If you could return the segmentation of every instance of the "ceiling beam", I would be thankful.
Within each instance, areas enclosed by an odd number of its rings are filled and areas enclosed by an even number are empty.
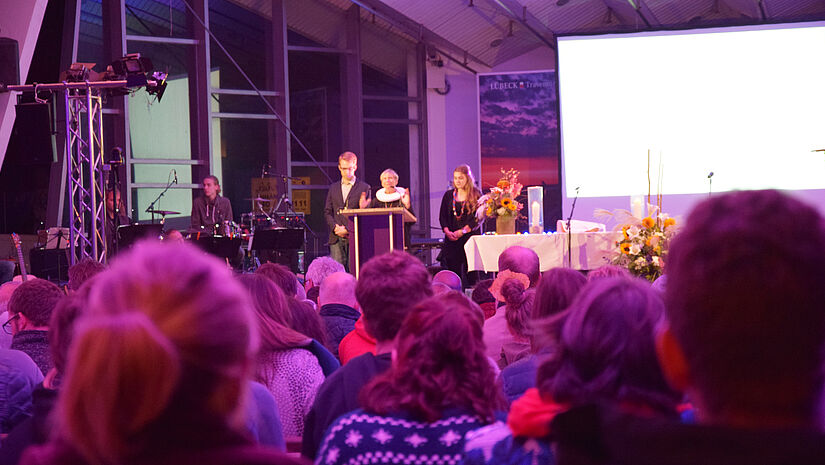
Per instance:
[[[652,28],[657,28],[662,25],[658,20],[655,15],[652,11],[646,4],[643,0],[626,0],[633,8],[640,19],[645,23],[647,27]]]
[[[517,0],[490,0],[493,5],[513,19],[517,21],[521,24],[541,41],[551,49],[555,50],[555,46],[553,42],[556,33],[550,29],[530,12]]]
[[[445,56],[474,73],[477,72],[466,65],[469,59],[490,69],[489,64],[450,41],[403,14],[397,10],[390,7],[378,0],[349,0],[367,11],[381,18],[400,30],[404,33],[433,48]],[[463,61],[452,57],[464,57]]]

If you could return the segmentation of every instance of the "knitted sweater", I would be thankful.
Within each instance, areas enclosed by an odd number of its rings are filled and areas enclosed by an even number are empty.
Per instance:
[[[282,426],[282,430],[285,437],[296,436],[303,436],[304,418],[311,407],[318,389],[325,378],[317,357],[311,351],[301,348],[286,350],[274,351],[265,353],[260,355],[258,372],[262,382],[268,388],[275,398]]]
[[[11,349],[18,350],[26,353],[38,365],[44,377],[53,366],[48,338],[48,331],[42,330],[23,330],[14,335],[12,340]]]
[[[431,423],[417,421],[404,414],[387,416],[373,415],[359,409],[341,417],[330,427],[316,458],[316,465],[326,465],[345,464],[349,465],[386,463],[421,464],[434,465],[458,463],[462,458],[466,433],[483,425],[477,417],[466,411],[455,409],[448,411],[441,420]]]

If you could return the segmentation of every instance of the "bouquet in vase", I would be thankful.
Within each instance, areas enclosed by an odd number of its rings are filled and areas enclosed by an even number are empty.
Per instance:
[[[520,202],[516,201],[522,190],[523,186],[518,181],[519,172],[514,169],[507,170],[501,169],[502,176],[495,186],[491,188],[490,192],[481,196],[478,201],[478,207],[476,215],[479,220],[486,218],[511,218],[515,220],[523,206]]]
[[[597,210],[595,214],[599,217],[612,216],[619,223],[615,230],[621,231],[622,235],[619,240],[615,242],[615,248],[608,252],[608,260],[613,264],[627,268],[632,274],[642,277],[652,282],[663,273],[669,246],[678,229],[676,220],[668,215],[660,212],[657,206],[648,204],[648,216],[641,218],[635,216],[626,210],[615,210],[611,212],[603,210]]]

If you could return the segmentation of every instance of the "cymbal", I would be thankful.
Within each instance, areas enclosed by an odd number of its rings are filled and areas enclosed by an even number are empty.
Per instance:
[[[249,201],[264,202],[271,202],[272,200],[259,197],[255,197],[257,198],[246,198],[245,200]]]
[[[148,213],[152,213],[157,214],[163,216],[169,215],[180,214],[181,213],[177,211],[161,210],[153,210]]]

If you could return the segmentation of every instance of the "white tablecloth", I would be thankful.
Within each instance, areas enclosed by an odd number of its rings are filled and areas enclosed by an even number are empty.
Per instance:
[[[554,267],[567,266],[567,234],[526,235],[482,235],[472,236],[465,245],[465,251],[468,263],[468,269],[491,272],[498,271],[498,257],[508,247],[517,245],[532,249],[536,252],[540,260],[541,272]],[[611,232],[572,233],[572,265],[574,269],[587,270],[594,269],[607,263],[604,257],[607,251],[612,250],[621,233]]]

